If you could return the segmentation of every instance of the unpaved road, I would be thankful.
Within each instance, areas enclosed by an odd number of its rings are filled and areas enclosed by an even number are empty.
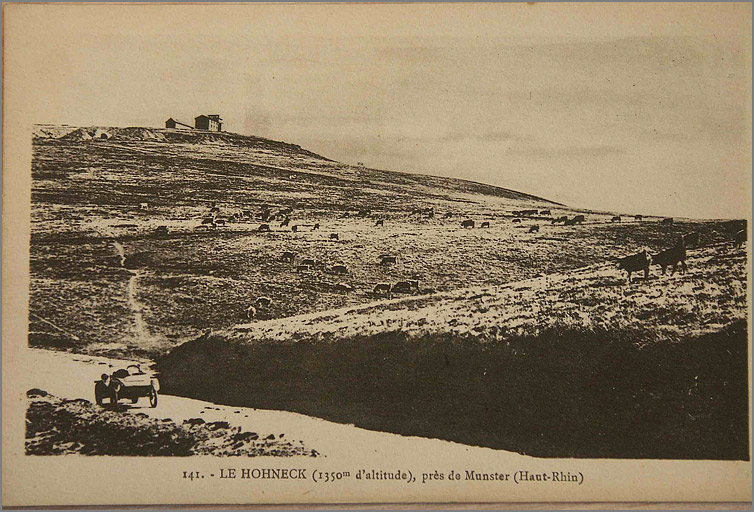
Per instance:
[[[124,414],[141,412],[156,418],[169,418],[179,424],[190,418],[201,418],[207,421],[227,421],[232,427],[239,426],[245,431],[257,432],[260,436],[284,434],[288,440],[300,440],[308,447],[317,450],[322,456],[335,458],[349,454],[352,458],[354,450],[368,451],[371,460],[378,459],[392,460],[396,455],[403,457],[413,454],[419,460],[433,460],[439,463],[462,460],[473,461],[482,454],[499,456],[501,461],[532,459],[517,454],[485,448],[467,446],[442,440],[403,436],[366,430],[350,425],[340,424],[291,412],[224,406],[198,400],[161,394],[157,408],[150,408],[147,399],[141,399]],[[24,355],[24,389],[39,388],[62,398],[84,398],[93,402],[94,381],[103,373],[126,366],[130,361],[28,348]]]

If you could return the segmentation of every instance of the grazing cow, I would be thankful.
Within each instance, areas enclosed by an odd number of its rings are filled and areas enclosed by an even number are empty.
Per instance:
[[[543,210],[538,213],[541,215],[546,215],[548,216],[552,215],[551,212],[551,210]]]
[[[314,266],[315,264],[315,260],[310,258],[306,258],[308,259],[304,259],[301,261],[301,265],[308,266]]]
[[[158,236],[167,236],[168,234],[168,230],[167,226],[158,226],[155,230],[155,235]]]
[[[257,313],[257,309],[252,305],[248,307],[246,311],[246,315],[248,319],[251,319],[255,317]]]
[[[475,224],[474,220],[470,219],[467,219],[461,222],[461,224],[462,228],[474,228]]]
[[[144,202],[141,202],[140,205],[140,210],[147,210],[149,206],[148,203]]]
[[[621,216],[620,215],[616,215],[611,218],[611,222],[621,222],[622,220]]]
[[[668,266],[672,266],[671,276],[674,274],[679,264],[680,264],[680,273],[685,273],[687,270],[687,266],[685,262],[686,256],[686,248],[683,237],[679,236],[677,243],[672,247],[652,256],[653,263],[661,266],[663,276],[664,275]]]
[[[747,239],[747,231],[744,229],[736,232],[734,237],[735,245],[736,248],[740,248],[746,243]]]
[[[380,264],[383,265],[389,264],[393,264],[397,263],[397,256],[383,255],[381,256],[380,257]]]
[[[578,215],[573,218],[573,224],[582,223],[585,221],[585,216],[583,215]]]
[[[297,232],[298,230],[298,225],[294,225],[291,227],[291,231],[293,232]]]
[[[539,225],[534,225],[530,227],[528,232],[530,233],[539,232]]]
[[[261,308],[265,308],[270,306],[272,302],[272,299],[268,297],[259,297],[255,303],[256,307]]]
[[[296,254],[295,252],[291,251],[285,251],[282,256],[281,259],[284,261],[293,262],[295,258]]]
[[[353,286],[349,285],[345,283],[339,283],[335,285],[335,289],[336,291],[348,293],[354,290]]]
[[[311,266],[309,265],[300,265],[296,267],[296,270],[299,272],[311,271]]]
[[[312,229],[312,231],[316,230],[320,228],[320,224],[319,223],[315,223]]]
[[[552,220],[552,224],[562,223],[565,225],[568,221],[568,217],[566,216],[562,216]]]
[[[674,224],[674,219],[670,217],[666,218],[664,218],[661,222],[662,225],[670,225]]]
[[[329,235],[329,239],[332,240],[339,240],[339,234],[337,233],[332,233]]]
[[[269,224],[260,224],[260,225],[257,229],[258,232],[270,232],[271,230]]]
[[[389,294],[391,291],[391,285],[388,283],[379,283],[374,287],[373,292],[373,293],[378,294],[384,293]]]
[[[377,220],[375,226],[384,226],[384,220],[380,219],[381,220]]]
[[[409,283],[410,287],[418,292],[419,290],[419,280],[408,280],[407,282]]]
[[[280,227],[285,227],[289,225],[290,219],[286,217],[280,224]]]
[[[481,223],[481,228],[490,228],[490,223],[489,221],[485,221]]]
[[[205,225],[214,224],[214,217],[204,217],[202,220],[202,224]]]
[[[697,231],[683,235],[683,240],[686,247],[689,248],[693,246],[698,247],[699,243],[699,232],[695,232]]]
[[[348,271],[346,265],[340,264],[339,265],[335,265],[330,268],[330,272],[336,274],[346,274]]]
[[[648,279],[649,272],[652,261],[652,257],[645,248],[644,250],[636,254],[619,259],[617,263],[617,268],[627,271],[628,282],[631,283],[631,273],[637,271],[644,271],[645,279]]]
[[[520,223],[518,224],[522,223],[522,220],[520,218],[516,218],[511,221],[514,223]]]
[[[635,215],[634,214],[634,219],[638,221],[642,221],[643,219],[643,215],[639,214]]]
[[[400,293],[410,293],[413,288],[409,281],[400,281],[391,287],[391,292]]]
[[[448,212],[444,214],[443,218],[451,218],[453,216],[453,212]]]

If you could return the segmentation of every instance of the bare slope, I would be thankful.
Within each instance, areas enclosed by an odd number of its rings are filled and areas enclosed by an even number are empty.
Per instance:
[[[101,354],[159,354],[210,329],[224,329],[248,320],[247,309],[259,296],[271,297],[272,305],[258,310],[255,320],[268,320],[369,303],[379,298],[372,293],[376,284],[419,279],[421,294],[505,283],[609,261],[645,245],[656,251],[670,243],[678,234],[698,230],[703,245],[727,240],[740,224],[686,221],[665,227],[655,218],[609,223],[610,214],[587,212],[583,226],[552,225],[548,219],[576,211],[525,194],[466,181],[369,169],[333,162],[292,144],[224,133],[189,132],[144,128],[80,128],[43,126],[33,140],[30,335],[30,345]],[[212,230],[203,222],[215,214],[226,223]],[[526,209],[538,212],[514,224],[513,213]],[[383,253],[398,257],[395,264],[379,265]],[[295,262],[285,262],[280,258],[288,250],[296,253]],[[330,271],[336,263],[348,267],[343,276]],[[461,228],[462,218],[476,221],[474,229]],[[266,211],[277,216],[273,221],[261,220]],[[340,283],[353,287],[351,292],[338,291]],[[314,259],[314,265],[299,267],[303,259]],[[264,222],[271,231],[257,231]]]
[[[628,285],[615,269],[602,266],[497,287],[472,289],[288,319],[254,323],[210,334],[173,350],[158,363],[164,386],[170,392],[238,405],[290,410],[380,430],[445,439],[545,456],[747,459],[746,254],[727,245],[699,250],[689,261],[688,275],[660,276],[656,270],[651,280]]]

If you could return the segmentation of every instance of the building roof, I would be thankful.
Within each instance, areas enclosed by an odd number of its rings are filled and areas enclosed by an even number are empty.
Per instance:
[[[191,128],[193,128],[194,127],[189,124],[185,123],[171,117],[172,118],[167,119],[165,123],[172,121],[179,125],[185,126]]]
[[[195,120],[197,120],[201,118],[211,119],[217,121],[222,121],[221,117],[220,116],[216,114],[211,114],[213,115],[201,115],[196,117]]]

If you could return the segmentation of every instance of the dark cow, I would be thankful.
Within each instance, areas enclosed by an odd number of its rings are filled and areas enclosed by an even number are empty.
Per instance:
[[[309,265],[300,265],[296,267],[296,270],[299,272],[311,271],[311,266]]]
[[[551,212],[551,210],[543,210],[538,213],[541,215],[546,215],[548,216],[552,215]]]
[[[621,222],[622,220],[621,216],[620,215],[616,215],[611,218],[611,222]]]
[[[345,283],[339,283],[334,286],[336,291],[348,293],[354,290],[353,286],[349,285]]]
[[[291,227],[291,231],[293,232],[297,232],[298,230],[298,225],[294,225]]]
[[[699,232],[693,232],[683,235],[683,240],[686,248],[694,247],[698,247],[699,243]]]
[[[255,317],[257,313],[257,309],[252,305],[253,306],[249,306],[246,311],[246,315],[248,319],[251,319]]]
[[[320,228],[320,224],[319,223],[315,223],[312,229],[312,231],[316,230]]]
[[[643,219],[643,215],[639,214],[635,215],[634,214],[634,219],[638,221],[642,221]]]
[[[389,294],[391,291],[391,285],[388,283],[379,283],[374,287],[373,292],[373,293],[377,294],[384,293]]]
[[[516,218],[511,221],[514,223],[522,223],[522,220],[518,218]]]
[[[578,215],[573,218],[573,224],[582,223],[585,221],[585,216],[583,215]]]
[[[284,252],[281,258],[284,261],[293,262],[297,253],[291,251],[287,251],[285,252]]]
[[[383,255],[381,256],[380,257],[380,264],[383,265],[389,264],[393,264],[397,263],[397,256]]]
[[[400,281],[393,285],[390,291],[397,293],[410,293],[413,288],[409,281]]]
[[[419,280],[413,279],[415,280],[409,280],[407,281],[412,289],[416,290],[418,293],[419,289]]]
[[[168,230],[167,226],[162,225],[164,226],[158,226],[155,230],[155,235],[158,236],[167,236],[168,234]]]
[[[337,233],[332,233],[329,235],[329,239],[332,240],[339,240],[339,234]]]
[[[263,297],[258,298],[255,303],[256,307],[261,308],[265,308],[270,306],[272,302],[272,299],[268,297]]]
[[[489,221],[485,221],[481,224],[481,228],[490,228],[490,223]]]
[[[280,224],[280,227],[286,227],[289,225],[290,219],[286,217]]]
[[[271,231],[269,224],[260,224],[260,225],[257,229],[258,232],[267,232]]]
[[[214,217],[204,217],[201,222],[203,225],[207,225],[214,224]]]
[[[338,264],[340,265],[335,265],[330,268],[330,272],[334,274],[346,274],[348,271],[347,266],[342,264]]]
[[[653,263],[661,266],[663,276],[664,275],[668,266],[672,266],[671,276],[673,275],[680,263],[680,273],[685,273],[687,270],[687,266],[685,262],[686,256],[686,248],[683,237],[679,236],[677,243],[672,247],[652,256]]]
[[[555,224],[562,223],[565,225],[568,221],[568,217],[566,216],[562,216],[552,220],[552,224]]]
[[[461,222],[461,224],[462,228],[474,228],[475,224],[474,220],[470,219],[467,219]]]
[[[443,218],[451,218],[453,216],[453,212],[448,212],[444,214]]]
[[[384,220],[380,219],[381,220],[377,220],[375,226],[384,226]]]
[[[308,266],[314,266],[315,264],[315,260],[310,258],[306,258],[308,259],[303,259],[300,263],[301,265]]]
[[[530,227],[528,232],[530,233],[539,232],[539,225],[534,225]]]
[[[662,225],[670,225],[674,224],[674,219],[670,217],[666,218],[664,218],[661,222]]]
[[[617,263],[617,268],[627,271],[628,277],[628,282],[631,283],[631,273],[637,271],[644,271],[645,280],[648,279],[650,267],[652,263],[652,257],[646,249],[639,253],[619,259]]]
[[[736,232],[734,237],[735,245],[736,248],[740,248],[746,243],[747,239],[747,231],[744,229],[737,232]]]

